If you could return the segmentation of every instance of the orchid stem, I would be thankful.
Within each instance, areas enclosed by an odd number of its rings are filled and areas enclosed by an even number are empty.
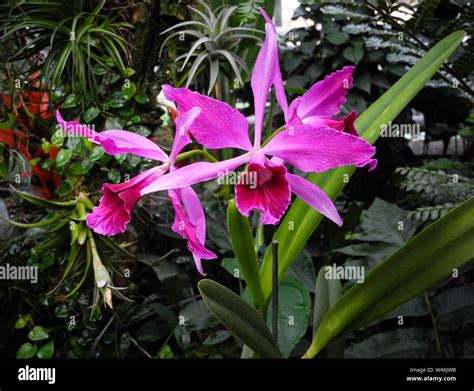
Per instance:
[[[214,163],[218,162],[218,160],[212,156],[212,155],[205,151],[201,150],[193,150],[178,155],[176,158],[176,162],[179,162],[195,156],[201,156],[205,158],[209,161]]]

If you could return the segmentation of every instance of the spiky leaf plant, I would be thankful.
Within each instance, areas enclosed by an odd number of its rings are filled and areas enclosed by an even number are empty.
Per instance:
[[[226,7],[226,6],[219,7],[213,12],[206,3],[199,1],[204,11],[188,6],[193,15],[192,20],[181,22],[160,33],[165,34],[174,31],[165,38],[160,49],[160,57],[167,44],[177,40],[176,47],[180,46],[179,40],[186,36],[196,38],[189,50],[185,53],[176,57],[175,62],[182,62],[180,73],[187,69],[186,88],[203,70],[207,70],[209,77],[209,82],[207,94],[211,93],[220,75],[224,75],[232,84],[235,79],[243,86],[242,72],[250,72],[243,58],[238,54],[239,44],[243,38],[258,41],[262,40],[257,34],[261,34],[261,31],[247,27],[230,27],[230,21],[233,13],[237,10],[237,6]],[[230,72],[225,68],[230,66]]]

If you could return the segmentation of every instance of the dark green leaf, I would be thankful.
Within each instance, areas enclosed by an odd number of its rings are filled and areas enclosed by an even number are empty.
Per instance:
[[[49,359],[53,357],[54,353],[54,341],[50,341],[41,347],[37,354],[37,357],[40,359]]]
[[[189,304],[180,311],[179,317],[180,321],[184,322],[184,326],[191,330],[204,330],[212,326],[215,322],[214,316],[210,313],[203,300],[198,300]]]
[[[121,175],[119,170],[115,169],[111,169],[108,173],[107,176],[109,180],[113,183],[119,183],[121,179]]]
[[[27,342],[22,345],[19,349],[16,354],[16,358],[19,359],[29,359],[33,357],[34,357],[37,352],[38,349],[36,345],[32,345],[31,343]]]
[[[142,92],[137,92],[135,96],[135,101],[140,104],[145,104],[149,102],[150,100],[146,94]]]
[[[128,101],[129,100],[134,96],[136,91],[136,87],[135,83],[131,82],[127,80],[123,85],[121,90],[123,95],[124,99]]]
[[[278,345],[284,358],[288,357],[293,349],[305,336],[309,322],[311,310],[311,299],[308,291],[300,281],[292,277],[285,276],[279,285],[278,320]],[[267,316],[267,325],[271,328],[272,318],[272,307],[270,307]]]
[[[36,326],[29,332],[28,337],[29,339],[33,341],[40,341],[48,338],[49,336],[48,332],[42,327],[40,326]]]
[[[227,331],[223,330],[220,330],[210,335],[204,340],[203,345],[206,346],[213,346],[218,344],[226,340],[232,336],[232,334]]]
[[[246,282],[248,288],[252,297],[253,302],[257,307],[261,305],[263,301],[263,297],[262,293],[256,254],[251,230],[248,218],[242,215],[236,208],[234,200],[230,200],[228,204],[227,219],[228,229],[234,252],[236,258],[243,278]]]
[[[345,48],[343,52],[343,57],[349,61],[357,65],[362,59],[364,55],[364,51],[362,47],[360,46],[351,46],[346,48]]]
[[[100,159],[104,154],[105,152],[103,148],[99,146],[94,146],[91,152],[89,157],[91,161],[95,161]]]
[[[474,196],[456,208],[417,235],[367,275],[363,284],[356,284],[348,290],[326,315],[316,333],[311,346],[305,356],[312,357],[334,338],[347,332],[361,327],[376,319],[433,286],[437,282],[451,274],[454,270],[473,258],[472,245],[472,237],[474,237]]]
[[[72,156],[72,151],[68,149],[61,149],[58,153],[55,158],[55,162],[57,167],[61,167],[65,165],[71,160]]]
[[[237,295],[225,287],[212,280],[204,279],[199,282],[198,286],[200,293],[209,309],[228,330],[262,358],[280,358],[281,355],[265,322],[253,307]]]
[[[345,43],[350,39],[349,34],[345,33],[346,32],[336,31],[338,32],[333,32],[326,35],[326,38],[331,44],[336,45],[341,45]]]
[[[65,100],[63,107],[64,109],[69,108],[71,108],[76,107],[79,101],[79,96],[73,93],[71,94],[69,94]]]
[[[56,131],[52,136],[51,139],[51,143],[56,147],[60,147],[63,145],[64,141],[64,131],[62,128],[57,130]]]
[[[89,107],[84,114],[84,121],[85,123],[89,123],[93,121],[99,114],[100,113],[100,109],[96,107]]]
[[[419,328],[401,328],[386,332],[376,334],[361,342],[353,345],[346,349],[344,357],[349,358],[379,359],[384,358],[427,358],[426,353],[432,351],[433,341],[434,337],[432,332]]]

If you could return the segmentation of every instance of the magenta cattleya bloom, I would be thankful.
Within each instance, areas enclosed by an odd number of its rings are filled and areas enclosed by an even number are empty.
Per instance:
[[[299,98],[288,107],[279,68],[276,30],[266,14],[261,11],[266,19],[266,38],[258,55],[251,79],[255,110],[255,131],[253,146],[249,139],[247,119],[240,113],[227,104],[184,88],[175,88],[166,85],[162,88],[167,99],[177,103],[179,110],[185,111],[198,106],[202,112],[189,128],[199,143],[209,148],[222,148],[235,147],[248,152],[238,157],[217,163],[200,162],[189,165],[155,180],[140,191],[142,195],[168,188],[180,188],[215,178],[248,163],[248,170],[242,174],[236,187],[236,206],[242,214],[248,216],[252,210],[260,210],[263,224],[277,224],[287,209],[293,192],[305,202],[338,225],[342,225],[342,220],[330,198],[317,186],[303,178],[286,171],[285,162],[304,172],[321,172],[336,167],[346,165],[364,166],[368,164],[370,169],[374,169],[376,161],[372,159],[376,149],[358,136],[353,124],[356,116],[355,111],[341,119],[331,118],[340,112],[340,107],[345,101],[345,96],[352,83],[352,67],[347,67],[314,85],[303,97]],[[285,129],[262,146],[261,139],[265,106],[271,86],[275,87],[277,99],[284,113],[287,124]],[[257,179],[257,186],[250,186],[247,180],[253,174]]]
[[[193,121],[199,116],[201,109],[193,108],[176,117],[176,132],[170,155],[169,156],[157,145],[150,140],[138,134],[122,130],[109,130],[101,132],[96,132],[77,122],[66,122],[57,111],[57,121],[68,133],[86,137],[95,143],[103,147],[106,153],[113,155],[127,153],[163,162],[158,166],[147,170],[126,182],[118,184],[103,184],[102,189],[103,194],[99,203],[87,217],[86,224],[97,233],[105,235],[114,235],[120,232],[124,232],[131,219],[131,211],[141,197],[141,190],[159,178],[168,175],[167,173],[175,170],[175,163],[177,155],[187,144],[191,143],[188,130]],[[213,252],[205,248],[206,223],[203,209],[197,195],[189,185],[175,190],[167,189],[171,201],[175,212],[175,219],[171,229],[187,240],[188,249],[192,252],[196,266],[199,272],[204,275],[200,259],[212,259],[217,257]]]

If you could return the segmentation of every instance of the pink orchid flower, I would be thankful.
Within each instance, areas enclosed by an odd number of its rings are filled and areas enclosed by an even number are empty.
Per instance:
[[[191,125],[190,130],[198,142],[209,148],[238,148],[248,152],[238,157],[217,163],[200,162],[189,165],[157,179],[141,190],[142,195],[168,188],[178,188],[213,179],[248,163],[248,170],[241,175],[235,189],[236,205],[240,212],[248,217],[252,210],[260,210],[263,224],[277,224],[289,206],[292,192],[313,208],[337,224],[342,226],[342,220],[333,202],[320,188],[303,178],[288,172],[285,163],[290,164],[303,172],[320,172],[344,165],[364,166],[368,164],[371,170],[376,166],[372,157],[375,153],[375,148],[349,130],[353,124],[352,117],[343,120],[342,125],[330,117],[338,113],[351,83],[341,81],[353,71],[348,67],[312,87],[307,93],[288,109],[279,66],[277,40],[275,27],[262,11],[266,19],[266,38],[258,55],[251,79],[255,111],[254,141],[252,146],[248,132],[248,122],[242,114],[227,104],[184,88],[175,88],[165,85],[163,91],[167,99],[177,103],[179,110],[185,111],[198,106],[202,112]],[[284,130],[276,135],[262,147],[261,138],[265,107],[271,86],[275,87],[277,99],[285,114],[288,123]],[[256,178],[256,186],[249,185],[251,174]]]
[[[274,60],[276,69],[275,76],[273,83],[276,93],[277,100],[283,112],[286,123],[289,128],[305,123],[314,127],[325,126],[357,136],[358,132],[355,128],[354,123],[357,117],[357,112],[354,110],[345,116],[338,118],[333,118],[340,113],[340,108],[346,101],[347,91],[353,86],[353,78],[354,66],[347,66],[329,75],[323,80],[316,83],[301,96],[297,98],[288,106],[278,62],[278,50],[272,50],[271,54],[275,56]],[[271,26],[273,30],[272,36],[276,37],[276,27],[261,7],[259,10],[265,19],[267,24]],[[374,159],[369,162],[369,168],[372,169],[376,167],[376,160]]]
[[[192,142],[187,131],[194,120],[199,116],[201,109],[193,108],[176,117],[176,131],[171,151],[169,156],[157,145],[147,138],[132,132],[121,130],[109,130],[101,132],[97,132],[77,122],[68,122],[64,120],[58,111],[56,116],[58,122],[70,135],[83,136],[104,148],[105,152],[111,155],[123,154],[127,153],[158,161],[163,164],[145,171],[125,182],[118,184],[111,184],[107,183],[102,186],[102,196],[97,207],[87,215],[86,224],[97,233],[105,235],[113,235],[125,231],[127,225],[131,219],[131,211],[140,198],[142,189],[168,173],[176,170],[175,165],[177,155],[188,144]],[[201,259],[213,259],[218,257],[204,246],[206,234],[206,223],[203,209],[197,195],[189,185],[178,189],[161,189],[167,190],[175,212],[175,219],[172,226],[172,230],[187,240],[188,249],[192,253],[197,268],[200,274],[204,275]]]

